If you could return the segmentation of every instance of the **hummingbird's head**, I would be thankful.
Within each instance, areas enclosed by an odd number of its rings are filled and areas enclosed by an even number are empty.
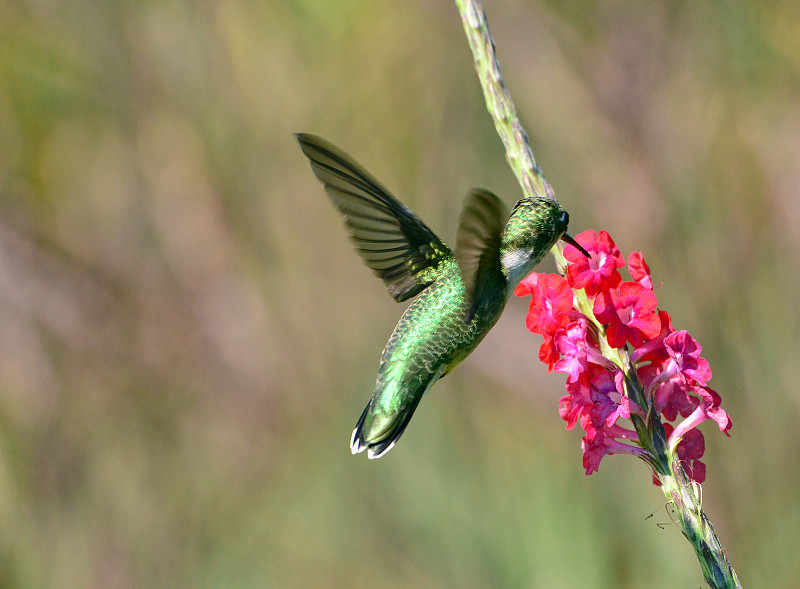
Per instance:
[[[521,279],[530,273],[557,241],[565,235],[569,219],[568,213],[556,202],[550,199],[541,197],[521,199],[516,205],[503,231],[501,245],[501,261],[510,294]]]

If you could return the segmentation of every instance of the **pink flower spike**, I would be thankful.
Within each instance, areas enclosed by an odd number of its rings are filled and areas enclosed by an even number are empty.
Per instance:
[[[632,280],[640,284],[649,290],[653,289],[652,281],[649,267],[646,263],[641,252],[632,252],[628,257],[628,267]]]
[[[598,321],[607,326],[606,335],[609,345],[615,348],[623,348],[628,341],[635,347],[641,346],[645,340],[658,336],[661,330],[661,321],[657,313],[657,300],[653,292],[634,282],[624,282],[616,290],[604,291],[594,300],[593,312]]]
[[[621,276],[617,269],[625,265],[619,250],[607,232],[601,230],[598,234],[591,230],[583,232],[575,237],[576,241],[582,245],[592,256],[589,260],[575,248],[567,245],[564,250],[564,256],[571,263],[567,269],[567,279],[571,287],[575,289],[583,288],[588,296],[593,297],[602,290],[614,288],[621,282]]]
[[[712,374],[708,362],[700,356],[701,346],[685,331],[675,331],[669,314],[658,309],[651,272],[641,252],[633,252],[626,258],[631,281],[623,281],[619,269],[627,264],[607,232],[584,231],[562,250],[568,263],[564,276],[532,273],[518,284],[514,292],[518,296],[531,295],[526,322],[528,329],[543,336],[539,357],[553,371],[566,374],[566,394],[559,399],[559,414],[570,430],[578,424],[585,432],[581,441],[584,467],[587,475],[597,471],[604,456],[611,454],[631,454],[644,459],[654,471],[654,483],[658,485],[665,481],[661,465],[677,459],[692,481],[703,482],[707,468],[701,460],[705,448],[703,435],[697,427],[707,420],[713,420],[724,434],[729,435],[732,423],[717,393],[706,386]],[[653,418],[664,428],[640,428],[639,419],[647,423]],[[587,259],[576,247],[584,248],[591,256]]]
[[[701,347],[684,329],[669,335],[664,339],[666,351],[675,363],[682,376],[688,381],[692,381],[699,385],[704,386],[711,377],[711,371],[708,362],[700,357]]]

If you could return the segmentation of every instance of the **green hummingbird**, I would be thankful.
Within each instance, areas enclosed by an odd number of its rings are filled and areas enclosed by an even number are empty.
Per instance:
[[[370,459],[380,458],[393,447],[403,433],[419,403],[432,385],[466,358],[494,326],[519,281],[527,275],[560,238],[590,255],[566,233],[569,214],[553,200],[540,197],[522,198],[509,216],[499,198],[486,190],[475,189],[467,196],[458,227],[455,255],[425,223],[344,152],[319,137],[308,134],[296,134],[300,146],[337,209],[344,215],[344,222],[360,257],[385,284],[397,303],[418,296],[403,313],[382,353],[375,389],[352,434],[350,445],[353,455],[366,450]]]

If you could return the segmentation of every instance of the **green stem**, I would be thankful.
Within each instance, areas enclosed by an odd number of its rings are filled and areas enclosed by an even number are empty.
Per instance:
[[[537,163],[530,147],[527,135],[520,122],[513,102],[503,80],[495,53],[495,46],[489,30],[485,14],[478,0],[456,0],[468,41],[473,55],[474,63],[484,95],[487,108],[494,121],[497,132],[503,143],[508,161],[519,182],[526,197],[542,196],[555,200],[555,194],[545,179]]]
[[[671,464],[671,473],[664,475],[657,475],[667,499],[673,504],[684,535],[693,547],[700,564],[706,582],[715,589],[741,589],[741,584],[721,545],[712,525],[702,509],[697,492],[698,486],[692,484],[676,458]]]

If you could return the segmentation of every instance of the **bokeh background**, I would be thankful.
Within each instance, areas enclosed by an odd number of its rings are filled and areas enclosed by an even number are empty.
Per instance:
[[[670,519],[644,465],[630,457],[608,456],[594,476],[583,475],[578,431],[566,431],[556,411],[564,376],[548,374],[536,358],[540,339],[524,330],[525,300],[515,300],[477,352],[428,396],[400,444],[379,462],[349,455],[349,434],[371,392],[380,351],[402,310],[353,253],[338,218],[290,134],[316,132],[353,154],[451,244],[463,196],[471,186],[489,187],[511,204],[521,196],[484,106],[455,6],[446,0],[253,0],[195,1],[6,0],[0,4],[0,587],[474,587],[655,588],[704,586],[694,554]],[[662,308],[701,342],[734,427],[730,440],[706,423],[708,477],[702,501],[745,587],[797,587],[800,574],[798,331],[800,327],[800,9],[796,2],[586,2],[485,0],[503,71],[541,165],[572,220],[571,230],[607,229],[625,254],[641,249],[652,269]]]

